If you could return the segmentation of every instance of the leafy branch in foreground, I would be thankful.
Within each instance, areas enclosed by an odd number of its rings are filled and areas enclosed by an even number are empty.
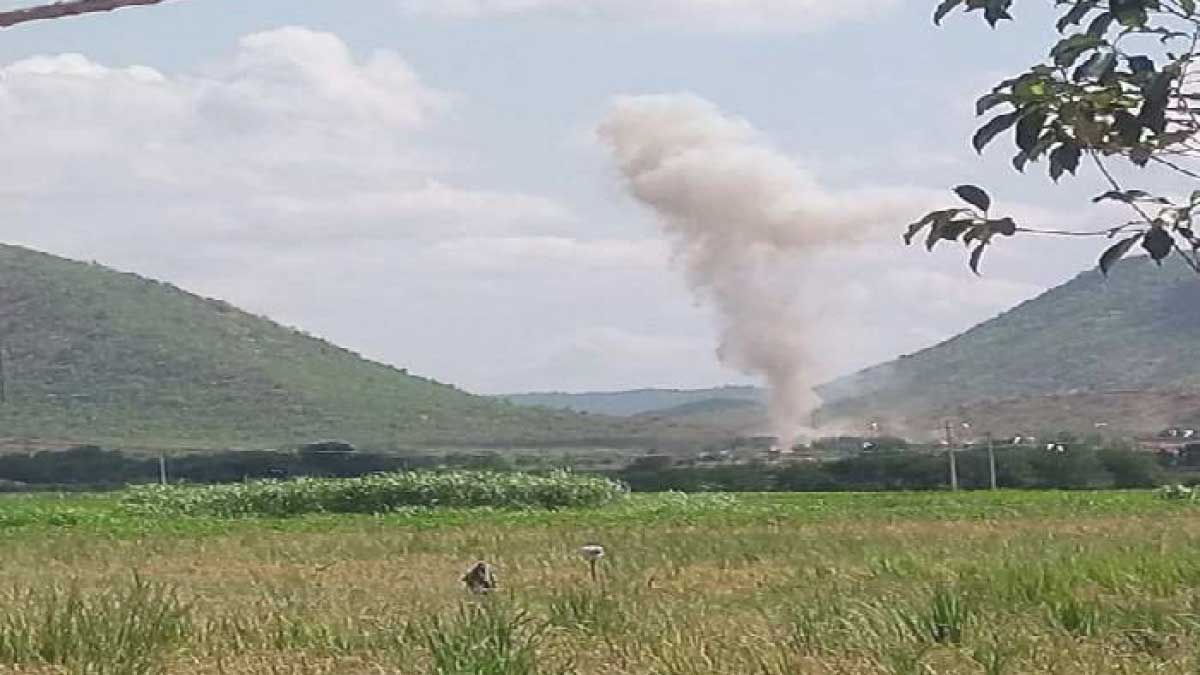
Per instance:
[[[1012,236],[1018,229],[1014,220],[1010,217],[990,218],[991,198],[983,189],[973,185],[962,185],[954,189],[959,197],[974,208],[953,208],[930,212],[920,220],[912,224],[904,237],[906,244],[911,244],[914,237],[927,228],[926,247],[930,251],[941,240],[961,240],[965,246],[976,245],[970,257],[970,267],[977,275],[983,253],[995,235]]]
[[[110,11],[125,7],[161,4],[164,0],[69,0],[62,2],[58,2],[4,11],[0,11],[0,28],[12,26],[33,21],[62,18],[84,14]]]
[[[977,272],[983,252],[995,234],[1033,233],[1118,238],[1099,258],[1104,273],[1138,243],[1157,262],[1174,252],[1200,274],[1200,244],[1192,220],[1200,200],[1200,190],[1191,189],[1189,199],[1163,196],[1121,184],[1107,164],[1118,159],[1137,167],[1158,169],[1196,188],[1200,170],[1188,166],[1200,157],[1200,118],[1195,107],[1200,95],[1192,69],[1200,42],[1200,15],[1196,0],[1055,0],[1063,11],[1056,25],[1060,38],[1050,49],[1046,61],[1001,82],[977,101],[976,114],[991,117],[976,131],[971,144],[980,153],[1002,134],[1010,133],[1016,150],[1011,162],[1022,173],[1028,165],[1045,160],[1049,177],[1056,182],[1068,173],[1074,176],[1086,159],[1097,168],[1107,190],[1092,201],[1115,201],[1127,205],[1135,217],[1129,222],[1094,232],[1041,230],[1017,227],[1010,219],[988,219],[989,198],[982,209],[978,197],[987,193],[974,186],[962,186],[955,191],[979,211],[949,209],[931,212],[908,228],[906,243],[928,227],[927,248],[943,240],[959,240],[974,246],[969,265]],[[979,12],[992,27],[1012,18],[1013,0],[944,0],[935,8],[934,21],[938,24],[953,11]]]

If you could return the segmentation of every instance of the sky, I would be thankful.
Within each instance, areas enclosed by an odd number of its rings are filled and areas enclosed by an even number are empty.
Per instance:
[[[906,203],[878,217],[864,237],[808,261],[797,292],[824,297],[812,332],[815,378],[829,378],[932,345],[1093,267],[1104,242],[1018,237],[989,251],[981,278],[969,273],[962,248],[904,248],[899,235],[923,208],[953,204],[950,187],[966,181],[988,185],[1000,209],[1033,226],[1104,227],[1120,215],[1088,203],[1101,184],[1085,171],[1055,188],[1039,168],[1015,175],[1003,150],[978,156],[969,148],[974,98],[995,81],[1041,58],[1048,44],[1045,3],[1020,8],[1017,22],[992,32],[973,16],[933,27],[927,0],[278,0],[171,0],[159,6],[21,26],[0,34],[0,240],[172,282],[192,292],[219,298],[388,363],[480,393],[702,386],[756,381],[718,358],[714,309],[686,285],[677,250],[652,213],[631,197],[596,130],[620,97],[654,94],[696,99],[752,128],[756,142],[790,161],[821,198],[871,202],[881,194],[908,196]]]

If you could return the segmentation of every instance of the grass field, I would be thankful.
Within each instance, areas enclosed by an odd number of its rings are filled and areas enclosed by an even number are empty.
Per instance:
[[[165,517],[127,511],[116,497],[5,497],[0,508],[0,665],[0,672],[117,675],[163,672],[183,675],[424,673],[497,675],[646,673],[656,675],[838,673],[1196,673],[1200,667],[1200,504],[1159,499],[1149,492],[634,496],[609,507],[560,511],[408,508],[388,515],[312,515],[286,519]],[[496,564],[502,590],[484,600],[466,597],[458,577],[480,557]],[[599,583],[593,584],[577,547],[594,541],[607,546]]]

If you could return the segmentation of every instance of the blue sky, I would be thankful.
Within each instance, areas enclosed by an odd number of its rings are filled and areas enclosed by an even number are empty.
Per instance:
[[[959,182],[978,181],[992,187],[998,202],[1031,224],[1103,226],[1119,216],[1082,207],[1100,185],[1088,174],[1055,189],[1038,169],[1016,176],[1002,150],[978,159],[968,146],[974,97],[991,82],[1039,57],[1047,44],[1045,3],[1024,3],[1018,22],[993,32],[972,17],[932,27],[929,2],[912,0],[670,0],[446,0],[281,1],[173,0],[161,6],[20,27],[0,34],[0,141],[10,154],[0,174],[4,240],[169,280],[201,294],[218,296],[400,366],[481,392],[703,385],[755,379],[719,363],[714,311],[689,291],[654,216],[631,199],[594,131],[618,95],[689,93],[756,127],[761,140],[830,190],[906,189],[920,205]],[[983,279],[969,275],[960,250],[931,255],[901,246],[898,235],[915,212],[898,212],[879,223],[880,235],[812,263],[829,302],[813,347],[823,354],[816,377],[834,376],[941,340],[1093,265],[1097,242],[1009,241],[990,254]]]

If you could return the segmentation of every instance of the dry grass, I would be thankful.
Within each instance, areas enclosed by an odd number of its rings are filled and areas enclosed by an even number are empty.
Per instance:
[[[48,531],[16,537],[0,550],[0,636],[17,616],[37,625],[52,594],[73,590],[83,598],[122,597],[134,575],[174,594],[185,616],[180,640],[156,642],[158,661],[147,671],[69,662],[61,669],[36,657],[0,668],[0,673],[130,675],[160,672],[182,675],[356,675],[368,673],[650,675],[992,673],[1195,673],[1200,620],[1200,522],[1187,510],[1149,516],[1013,517],[991,520],[899,520],[892,518],[763,523],[695,519],[580,528],[570,523],[438,528],[384,527],[364,519],[327,532],[284,532],[244,525],[227,534],[107,537],[94,533]],[[481,602],[467,598],[457,577],[478,557],[496,564],[502,590]],[[603,583],[594,587],[576,548],[591,539],[607,545]],[[97,612],[112,609],[97,599]]]

